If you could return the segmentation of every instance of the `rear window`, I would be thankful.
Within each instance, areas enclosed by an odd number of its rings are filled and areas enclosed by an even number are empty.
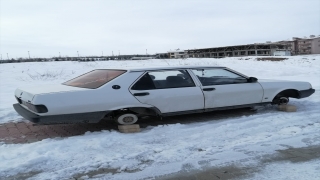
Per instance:
[[[125,70],[96,70],[89,72],[73,79],[63,83],[65,85],[77,87],[94,89],[99,87],[105,84],[115,78],[126,72]]]

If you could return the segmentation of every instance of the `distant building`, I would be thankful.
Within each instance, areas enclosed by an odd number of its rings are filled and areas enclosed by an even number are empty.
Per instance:
[[[154,59],[154,57],[131,57],[130,60],[143,60]]]
[[[168,51],[168,58],[172,59],[179,58],[217,58],[230,57],[253,56],[289,56],[293,55],[314,54],[320,54],[320,36],[316,37],[315,35],[311,35],[308,39],[307,37],[301,38],[295,37],[291,40],[287,40],[275,42],[268,41],[265,43],[258,43],[252,44],[231,46],[219,47],[208,48],[183,50],[178,49],[174,51]]]
[[[167,53],[156,53],[155,56],[156,59],[168,59],[169,58],[169,54]]]
[[[229,57],[250,56],[290,56],[291,54],[286,45],[285,45],[278,43],[273,43],[267,42],[269,43],[260,43],[244,45],[231,46],[221,47],[198,49],[185,50],[185,54],[184,52],[186,58],[218,58]]]
[[[185,51],[178,49],[174,51],[168,51],[168,55],[170,59],[184,58],[185,57],[184,54],[185,56]]]
[[[320,54],[320,36],[316,37],[315,35],[310,35],[309,38],[307,37],[302,38],[294,37],[290,40],[276,42],[284,45],[286,45],[291,52],[292,55],[314,54]]]

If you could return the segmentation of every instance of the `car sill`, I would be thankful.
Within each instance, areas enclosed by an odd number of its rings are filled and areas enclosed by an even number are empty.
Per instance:
[[[163,117],[170,116],[180,115],[187,114],[199,113],[215,111],[219,110],[223,110],[234,109],[250,107],[255,106],[260,106],[269,104],[272,102],[265,102],[261,103],[250,104],[242,105],[233,106],[221,107],[214,108],[202,109],[197,110],[183,111],[175,112],[163,113],[162,115]]]

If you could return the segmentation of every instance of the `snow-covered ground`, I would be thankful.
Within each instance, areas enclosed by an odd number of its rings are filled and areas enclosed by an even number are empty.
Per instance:
[[[16,101],[13,94],[15,88],[32,85],[40,87],[45,84],[60,83],[91,70],[98,68],[133,66],[211,65],[227,66],[249,76],[253,76],[259,79],[275,79],[309,81],[317,92],[310,97],[298,100],[291,99],[290,103],[297,106],[298,111],[293,113],[280,112],[270,106],[259,109],[258,113],[250,116],[222,119],[218,121],[148,127],[136,134],[122,134],[115,131],[89,132],[84,135],[60,139],[48,139],[29,144],[0,144],[0,177],[4,177],[24,173],[34,173],[33,179],[58,179],[69,178],[77,174],[84,174],[99,168],[112,169],[117,173],[109,173],[102,176],[108,179],[132,179],[151,178],[155,176],[172,173],[186,168],[197,169],[220,166],[241,161],[243,166],[260,162],[256,157],[274,153],[278,150],[285,149],[289,147],[303,147],[315,145],[320,145],[320,56],[314,55],[312,56],[302,56],[288,57],[288,60],[276,62],[266,61],[257,61],[255,57],[230,58],[216,59],[157,60],[86,62],[44,62],[5,64],[0,64],[0,123],[5,123],[11,121],[19,121],[23,119],[13,110],[12,106]],[[309,179],[320,178],[320,174],[313,174],[320,168],[319,159],[309,163],[291,165],[289,162],[285,164],[292,167],[280,172],[284,180],[294,174],[297,179]],[[273,172],[282,167],[281,163],[268,166],[261,174],[254,176],[258,179],[273,179]],[[302,176],[301,172],[294,170],[301,166],[309,166],[310,172]]]

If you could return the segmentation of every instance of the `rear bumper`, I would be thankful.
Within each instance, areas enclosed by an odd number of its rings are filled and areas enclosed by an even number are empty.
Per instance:
[[[311,89],[299,91],[299,99],[302,98],[308,97],[314,93],[315,91],[315,89],[309,88]]]
[[[26,119],[30,121],[35,122],[35,123],[39,121],[40,117],[40,116],[27,110],[21,106],[21,105],[17,103],[18,104],[13,104],[13,106],[17,113],[19,114]]]
[[[14,108],[18,114],[19,114],[26,119],[34,123],[39,124],[57,124],[78,123],[98,123],[106,114],[110,112],[110,111],[90,112],[86,113],[66,114],[59,115],[43,116],[38,115],[26,109],[19,104],[18,103],[13,105]]]

